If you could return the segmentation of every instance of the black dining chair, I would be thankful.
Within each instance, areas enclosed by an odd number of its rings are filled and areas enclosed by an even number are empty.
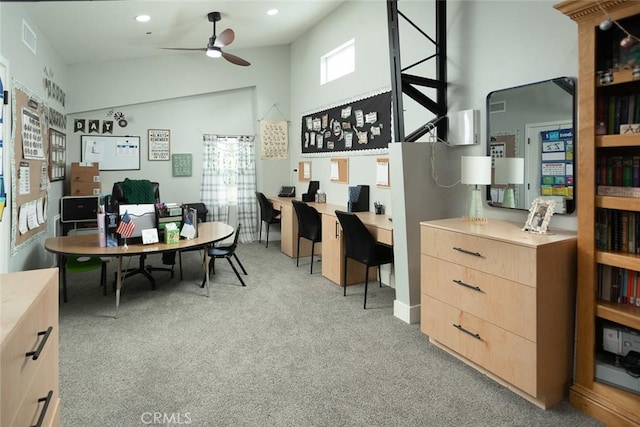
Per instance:
[[[223,258],[226,259],[243,286],[247,286],[233,263],[231,259],[233,257],[236,261],[244,274],[244,275],[248,275],[248,274],[240,261],[236,253],[236,249],[238,244],[239,236],[241,228],[241,224],[238,224],[232,244],[224,246],[212,246],[208,248],[208,254],[210,257],[209,265],[208,267],[211,274],[215,274],[215,260]],[[206,277],[203,280],[201,287],[205,287]]]
[[[197,218],[198,222],[206,222],[207,218],[208,210],[205,204],[201,202],[195,203],[185,203],[182,205],[182,209],[188,209],[192,208],[197,210]],[[201,250],[200,246],[193,248],[178,250],[178,254],[180,271],[180,280],[183,281],[182,256],[182,252],[197,251]]]
[[[268,249],[269,237],[269,226],[272,224],[279,224],[281,221],[281,213],[279,210],[275,210],[272,202],[268,200],[266,196],[261,192],[255,192],[256,196],[258,200],[260,207],[261,220],[259,230],[259,242],[261,241],[262,231],[262,224],[265,223],[267,224],[266,233],[266,246]]]
[[[310,273],[313,274],[313,267],[315,244],[322,241],[322,223],[321,216],[315,208],[301,201],[293,200],[292,203],[297,215],[298,227],[297,245],[296,266],[299,266],[300,248],[300,239],[303,238],[310,240],[312,242],[311,253],[311,262]]]
[[[357,215],[353,213],[335,210],[335,212],[342,228],[345,241],[344,266],[343,280],[344,284],[344,294],[346,297],[347,269],[347,259],[350,258],[365,265],[364,307],[366,310],[366,303],[369,272],[369,268],[373,266],[377,266],[380,286],[382,286],[380,275],[380,265],[393,263],[393,247],[378,243],[376,240]]]

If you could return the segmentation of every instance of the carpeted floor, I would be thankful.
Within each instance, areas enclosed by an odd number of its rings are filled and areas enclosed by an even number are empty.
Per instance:
[[[341,289],[321,276],[321,263],[309,275],[309,258],[303,259],[299,268],[279,250],[278,242],[270,242],[269,249],[258,243],[239,245],[238,254],[249,274],[243,289],[226,261],[217,261],[208,299],[200,286],[202,275],[198,251],[183,254],[184,280],[180,281],[178,267],[172,280],[167,272],[154,272],[158,285],[154,291],[142,276],[129,278],[123,288],[119,317],[115,320],[115,297],[101,295],[98,271],[69,274],[69,302],[60,307],[60,390],[63,427],[168,425],[223,426],[591,426],[601,425],[564,401],[545,412],[430,344],[417,325],[408,325],[393,316],[394,289],[370,285],[367,311],[362,309],[363,285],[348,287],[346,299]],[[114,265],[109,265],[109,281],[113,278]],[[150,257],[150,263],[159,264],[159,257]]]

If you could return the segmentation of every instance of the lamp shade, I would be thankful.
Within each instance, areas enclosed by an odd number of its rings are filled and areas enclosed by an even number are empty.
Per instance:
[[[494,184],[524,184],[524,158],[518,158],[514,157],[504,158],[495,158],[495,167]]]
[[[465,184],[480,185],[491,185],[492,158],[489,156],[461,156],[461,183]]]

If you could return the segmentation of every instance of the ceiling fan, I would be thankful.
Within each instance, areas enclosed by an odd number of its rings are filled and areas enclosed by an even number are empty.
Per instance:
[[[234,31],[229,28],[216,35],[216,22],[220,21],[221,17],[220,12],[211,12],[207,14],[208,21],[213,23],[213,34],[209,39],[207,46],[202,48],[163,48],[161,49],[176,50],[199,51],[205,51],[207,56],[216,58],[221,56],[231,63],[241,66],[247,66],[251,64],[249,62],[239,57],[222,51],[222,48],[232,43],[234,39]]]

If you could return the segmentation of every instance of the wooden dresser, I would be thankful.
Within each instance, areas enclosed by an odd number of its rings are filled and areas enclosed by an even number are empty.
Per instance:
[[[449,352],[545,410],[562,399],[568,391],[572,374],[576,261],[576,236],[574,232],[557,231],[552,235],[536,235],[520,231],[523,225],[491,219],[488,224],[479,225],[455,219],[421,222],[421,331],[429,336],[430,342]]]
[[[0,426],[58,426],[60,422],[60,404],[58,382],[58,269],[52,268],[0,275],[0,319],[1,323],[0,340],[1,360],[0,373],[1,389]]]

